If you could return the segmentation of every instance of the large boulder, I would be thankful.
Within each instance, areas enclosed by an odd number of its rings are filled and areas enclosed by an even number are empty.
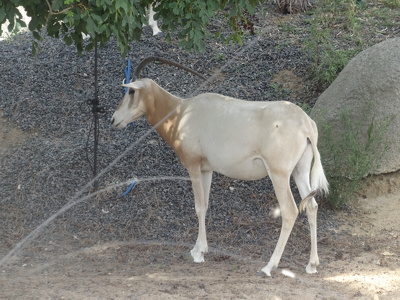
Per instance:
[[[318,99],[311,113],[311,117],[317,122],[320,136],[319,140],[324,145],[324,139],[339,140],[342,136],[357,137],[357,142],[349,139],[349,143],[359,143],[364,151],[370,151],[374,163],[370,165],[365,175],[387,173],[400,170],[400,42],[400,38],[394,38],[380,43],[365,50],[352,59],[329,87]],[[330,156],[338,153],[329,154],[329,149],[325,149],[323,155],[328,164],[338,160]],[[371,141],[378,141],[378,145],[369,145]],[[350,153],[343,153],[343,158],[349,157]],[[343,151],[353,151],[343,146]]]

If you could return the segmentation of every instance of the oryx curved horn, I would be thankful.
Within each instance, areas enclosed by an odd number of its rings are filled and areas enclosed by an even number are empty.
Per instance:
[[[190,68],[176,62],[163,58],[154,56],[150,56],[142,60],[137,67],[134,74],[134,80],[139,79],[140,77],[140,73],[145,66],[151,62],[160,62],[174,66],[184,70],[193,74],[199,77],[204,80],[208,79],[201,74],[195,71]]]

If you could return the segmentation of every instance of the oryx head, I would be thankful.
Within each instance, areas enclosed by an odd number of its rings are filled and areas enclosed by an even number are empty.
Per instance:
[[[122,129],[126,127],[130,123],[136,120],[142,116],[146,114],[146,109],[145,104],[143,100],[143,90],[149,87],[151,81],[144,79],[138,80],[128,84],[123,84],[123,86],[128,88],[127,92],[119,104],[117,108],[112,117],[111,122],[115,127]]]

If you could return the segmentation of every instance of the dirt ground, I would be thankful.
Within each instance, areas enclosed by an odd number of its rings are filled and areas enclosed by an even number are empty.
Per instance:
[[[400,209],[400,176],[397,174],[375,177],[365,184],[353,208],[346,211],[337,212],[332,216],[343,225],[337,228],[337,235],[319,237],[319,251],[321,263],[318,274],[311,275],[304,273],[309,249],[300,254],[285,254],[278,269],[271,278],[259,276],[258,272],[267,262],[269,258],[261,254],[262,250],[253,245],[227,251],[212,248],[203,264],[192,263],[188,254],[191,245],[181,244],[136,241],[128,242],[114,242],[83,247],[78,250],[72,243],[64,242],[61,249],[50,243],[46,246],[38,247],[38,243],[29,243],[15,259],[11,258],[0,269],[0,299],[269,299],[400,299],[399,221],[398,216]],[[20,133],[13,132],[11,144],[21,138]],[[4,134],[2,140],[7,138]]]
[[[193,264],[187,255],[190,245],[169,245],[153,243],[111,243],[89,247],[63,255],[49,254],[46,262],[36,262],[34,257],[24,257],[25,263],[3,268],[0,280],[0,299],[212,299],[400,299],[399,223],[398,214],[400,207],[400,192],[359,200],[359,209],[351,214],[340,212],[335,216],[343,221],[343,226],[337,231],[349,231],[349,236],[337,239],[333,236],[324,241],[320,241],[320,257],[321,263],[318,274],[311,275],[304,273],[305,258],[297,257],[281,262],[282,269],[277,270],[271,279],[257,276],[257,272],[267,261],[254,260],[242,249],[236,249],[236,254],[220,252],[212,249],[204,264]]]

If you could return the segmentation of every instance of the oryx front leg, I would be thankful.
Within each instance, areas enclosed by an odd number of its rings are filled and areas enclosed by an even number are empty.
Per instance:
[[[191,250],[191,254],[193,258],[194,262],[199,263],[204,262],[204,254],[208,252],[208,247],[206,235],[205,218],[208,207],[210,187],[211,186],[212,172],[195,172],[195,174],[190,173],[195,201],[195,208],[198,219],[199,226],[198,229],[198,236],[195,247]]]
[[[271,276],[271,271],[275,270],[278,266],[282,255],[291,232],[298,214],[298,210],[293,198],[292,194],[290,190],[289,180],[289,176],[286,176],[271,174],[270,177],[271,178],[280,207],[282,220],[282,225],[280,235],[277,244],[268,264],[261,271],[265,273],[267,276]]]

